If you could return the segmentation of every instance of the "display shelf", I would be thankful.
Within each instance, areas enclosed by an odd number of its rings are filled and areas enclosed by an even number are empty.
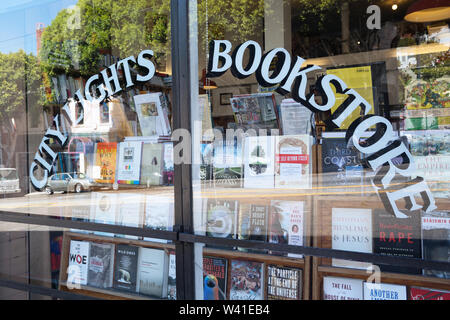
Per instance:
[[[316,196],[313,201],[314,203],[313,230],[313,246],[321,248],[332,248],[332,219],[331,210],[334,208],[353,208],[376,209],[384,209],[383,204],[377,196],[367,196],[363,197],[351,196],[333,197],[335,196]],[[332,276],[367,280],[375,277],[371,272],[361,269],[332,266],[331,258],[313,257],[311,269],[312,279],[312,300],[321,300],[323,293],[323,278],[326,276]],[[450,290],[450,279],[445,279],[417,274],[398,273],[388,272],[379,272],[379,282],[401,285],[422,287],[434,289]],[[436,199],[437,210],[450,210],[450,200],[446,199]]]
[[[126,238],[107,237],[91,234],[78,233],[65,231],[63,236],[63,240],[61,252],[61,259],[59,283],[59,290],[73,292],[79,294],[96,298],[111,300],[111,299],[128,300],[151,300],[158,299],[153,297],[116,290],[112,288],[105,288],[105,289],[82,285],[77,288],[70,288],[66,285],[68,276],[67,273],[69,262],[70,240],[89,241],[99,243],[107,243],[131,245],[148,248],[161,249],[166,251],[171,250],[175,250],[175,245],[170,243],[159,243],[141,240],[128,239]]]

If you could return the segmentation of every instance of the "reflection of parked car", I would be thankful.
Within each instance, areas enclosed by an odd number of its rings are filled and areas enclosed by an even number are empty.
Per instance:
[[[20,193],[21,191],[19,183],[19,179],[17,171],[15,168],[0,168],[0,194],[3,193],[3,194],[8,193]]]
[[[81,173],[59,173],[53,175],[48,178],[47,185],[45,189],[48,194],[52,194],[56,191],[70,192],[74,192],[79,193],[83,191],[89,191],[97,185],[93,180],[88,178],[85,174]]]

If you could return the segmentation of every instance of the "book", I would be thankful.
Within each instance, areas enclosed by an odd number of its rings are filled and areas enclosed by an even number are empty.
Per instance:
[[[116,224],[119,225],[133,227],[138,228],[142,227],[143,221],[143,214],[145,197],[143,194],[127,193],[118,193],[118,207],[116,219]],[[130,235],[126,235],[116,234],[117,237],[122,237],[130,239],[138,240],[140,236]]]
[[[142,159],[141,172],[140,183],[146,185],[147,187],[152,186],[163,185],[163,154],[164,148],[163,144],[155,143],[144,143],[142,149]]]
[[[363,280],[346,278],[336,277],[323,277],[323,300],[363,300]]]
[[[423,259],[428,260],[450,262],[450,212],[446,211],[435,211],[430,213],[422,213],[422,241]],[[427,276],[432,276],[440,278],[450,279],[450,271],[443,271],[424,269],[423,274]]]
[[[244,188],[274,188],[274,180],[275,168],[274,164],[275,150],[275,136],[250,136],[244,138]]]
[[[239,212],[238,235],[238,239],[244,240],[267,241],[268,210],[268,206],[264,205],[246,204],[241,204],[239,207]]]
[[[302,188],[307,189],[312,187],[311,170],[311,152],[312,138],[308,135],[298,135],[294,136],[275,136],[275,188]]]
[[[292,245],[303,246],[304,232],[304,202],[300,201],[290,201],[272,200],[270,204],[268,235],[268,242]],[[304,256],[300,254],[287,253],[289,257],[301,258]],[[282,254],[275,251],[270,252],[276,255],[280,255]]]
[[[139,247],[130,245],[122,244],[117,244],[115,254],[116,257],[114,269],[114,278],[113,285],[115,289],[131,292],[136,292],[137,282],[137,270]]]
[[[91,242],[90,247],[90,254],[88,270],[88,285],[90,286],[102,288],[111,288],[113,284],[113,276],[114,268],[113,270],[115,248],[114,244],[106,243],[99,243]]]
[[[116,225],[116,213],[118,209],[118,194],[114,193],[95,192],[92,193],[93,205],[93,209],[92,213],[94,217],[90,219],[96,223]],[[114,234],[109,232],[95,231],[94,230],[94,234],[107,237],[114,237]]]
[[[309,109],[292,99],[282,99],[280,106],[280,113],[281,131],[283,135],[294,135],[305,134],[310,135],[311,131],[311,121],[312,113]]]
[[[228,200],[207,199],[206,204],[206,215],[207,219],[206,224],[206,236],[225,238],[236,238],[237,232],[238,201]]]
[[[332,249],[359,252],[372,253],[373,249],[372,236],[372,209],[354,208],[332,208]],[[366,269],[372,264],[358,261],[352,261],[333,258],[332,261],[332,265],[338,267]]]
[[[177,299],[176,288],[176,255],[174,250],[169,250],[169,261],[168,282],[168,299],[171,300],[175,300]]]
[[[227,140],[223,141],[218,141],[214,142],[213,169],[213,178],[215,187],[241,187],[242,181],[242,150],[241,145],[236,140],[230,141]]]
[[[141,130],[143,136],[161,136],[170,135],[171,131],[167,113],[164,107],[166,103],[163,95],[160,91],[156,93],[152,93],[137,95],[133,97],[138,117]]]
[[[88,268],[90,248],[90,243],[86,241],[82,241],[70,240],[69,262],[68,273],[68,277],[67,281],[68,285],[87,285],[88,281]]]
[[[359,157],[355,149],[347,147],[345,137],[322,137],[321,158],[321,180],[323,186],[346,186],[352,184],[361,184],[363,177],[363,168],[360,162]]]
[[[169,257],[165,250],[140,247],[139,248],[138,266],[137,279],[137,292],[147,295],[159,298],[167,298],[168,269],[169,265]]]
[[[96,144],[96,157],[93,175],[93,177],[97,183],[114,183],[115,179],[116,169],[117,147],[117,143],[113,142],[100,142]]]
[[[123,142],[119,143],[119,156],[117,172],[117,179],[119,184],[132,184],[136,185],[140,183],[141,165],[142,147],[143,143],[139,141],[132,141],[128,142]]]
[[[214,141],[213,125],[212,123],[211,108],[208,96],[208,94],[199,94],[198,97],[198,101],[199,107],[198,105],[199,114],[198,118],[201,123],[202,141]]]
[[[255,126],[258,128],[277,128],[278,126],[276,104],[274,93],[257,93],[255,94],[250,94],[236,95],[229,100],[234,114],[236,124],[246,126],[250,125],[250,127]]]
[[[259,262],[236,260],[231,260],[230,287],[229,300],[264,300],[264,264]]]
[[[174,219],[174,202],[173,197],[168,196],[152,195],[145,195],[145,210],[144,227],[156,230],[169,231],[173,231]],[[145,237],[144,238],[145,241],[150,241],[164,243],[168,243],[169,240],[153,238]]]
[[[450,300],[450,291],[439,290],[426,288],[416,287],[410,287],[409,290],[409,300]]]
[[[213,175],[212,171],[213,165],[213,145],[215,144],[209,143],[202,143],[201,146],[201,154],[200,175],[200,180],[205,181],[209,181],[213,180]]]
[[[173,147],[173,143],[171,142],[167,142],[163,143],[164,147],[163,156],[163,185],[169,186],[173,185],[174,179],[174,168]]]
[[[204,300],[226,300],[226,288],[227,280],[228,262],[226,258],[215,257],[203,256],[203,286]]]
[[[422,259],[421,236],[421,217],[419,211],[413,211],[408,218],[397,218],[391,214],[381,209],[373,209],[373,252],[377,254],[393,256],[398,256]],[[405,273],[417,274],[421,274],[423,270],[412,267],[404,267],[380,264],[381,271]]]
[[[302,300],[302,270],[300,269],[281,266],[273,265],[267,265],[267,278],[266,280],[267,286],[266,290],[267,300]]]
[[[364,282],[364,300],[407,300],[406,286],[381,283],[377,284],[378,283],[372,283]]]

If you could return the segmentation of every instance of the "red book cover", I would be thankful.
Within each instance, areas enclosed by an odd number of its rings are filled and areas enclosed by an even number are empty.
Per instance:
[[[410,290],[410,300],[450,300],[450,292],[446,291],[441,291],[424,288],[411,287]]]

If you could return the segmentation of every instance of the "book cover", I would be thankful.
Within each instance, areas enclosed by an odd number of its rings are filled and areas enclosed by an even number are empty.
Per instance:
[[[207,216],[206,229],[206,236],[225,238],[236,238],[237,228],[237,223],[236,223],[238,212],[238,201],[226,200],[207,199],[206,206],[207,204],[206,212]]]
[[[275,143],[276,147],[275,152],[275,188],[301,188],[306,189],[312,187],[311,170],[311,147],[312,143],[310,135],[298,135],[296,136],[276,136]]]
[[[383,210],[377,209],[373,209],[373,239],[374,247],[373,252],[377,254],[393,256],[398,256],[416,258],[422,258],[421,239],[421,219],[420,212],[414,210],[408,218],[397,218],[391,214]],[[422,273],[421,269],[410,267],[403,267],[388,265],[384,265],[380,264],[381,271],[405,273],[418,274]]]
[[[96,182],[103,183],[114,183],[115,179],[116,168],[117,150],[117,143],[113,142],[101,142],[97,144],[95,165],[94,168],[94,172],[93,174]]]
[[[214,139],[213,126],[211,112],[211,107],[209,101],[208,94],[199,94],[198,97],[198,101],[199,107],[198,105],[199,114],[198,118],[201,122],[202,141],[213,141]]]
[[[119,225],[133,227],[138,228],[142,227],[143,221],[143,216],[145,196],[143,194],[127,193],[118,193],[118,207],[116,219],[116,224]],[[130,239],[134,239],[136,240],[140,237],[132,235],[127,235],[115,234],[119,237],[124,237]]]
[[[323,300],[363,300],[363,280],[346,278],[334,277],[323,277]]]
[[[172,231],[174,223],[174,201],[173,197],[166,196],[146,195],[145,198],[145,211],[144,226],[151,229],[165,231]],[[150,241],[164,243],[168,243],[169,240],[153,238],[145,237],[144,238],[145,241]]]
[[[448,291],[432,289],[416,287],[410,287],[409,290],[409,300],[450,300],[450,291]]]
[[[281,266],[273,265],[267,265],[267,300],[302,300],[302,270],[300,269]]]
[[[159,298],[167,298],[167,291],[169,260],[169,256],[164,250],[140,247],[139,250],[137,284],[137,292],[147,295]]]
[[[232,98],[230,100],[236,123],[245,127],[249,125],[255,125],[262,128],[278,128],[276,104],[274,93],[257,93],[255,94],[250,94],[236,95]]]
[[[114,244],[106,243],[98,243],[92,242],[90,246],[90,254],[88,272],[88,285],[90,286],[102,288],[111,288],[113,284],[113,274],[114,256],[115,248]]]
[[[227,272],[228,263],[227,259],[218,257],[213,257],[203,256],[203,284],[204,300],[226,300],[226,296]]]
[[[242,149],[238,141],[226,141],[216,141],[214,144],[213,169],[213,178],[215,187],[241,187],[242,179]]]
[[[168,299],[171,300],[175,300],[177,299],[176,288],[176,255],[174,250],[169,250],[169,261],[168,282]]]
[[[205,181],[209,181],[213,180],[213,175],[212,171],[213,167],[213,148],[214,144],[210,143],[202,143],[201,146],[201,154],[200,175],[200,180]]]
[[[174,170],[173,149],[173,143],[171,142],[167,142],[162,144],[164,145],[163,158],[164,162],[163,163],[163,185],[169,186],[173,185],[174,179]]]
[[[141,166],[142,148],[143,143],[138,141],[132,141],[128,142],[123,142],[119,143],[119,159],[117,173],[117,179],[119,184],[132,184],[136,185],[140,183]]]
[[[141,130],[143,136],[161,136],[170,135],[171,132],[167,114],[163,107],[162,101],[164,98],[161,92],[151,93],[147,94],[137,95],[133,97],[138,117]]]
[[[321,164],[322,170],[321,175],[322,185],[327,186],[346,186],[352,184],[360,184],[363,177],[363,169],[356,151],[352,148],[347,148],[347,144],[344,137],[327,137],[322,139],[321,158]]]
[[[238,239],[247,240],[263,241],[267,241],[268,208],[266,205],[244,204],[241,203],[239,210],[238,237]]]
[[[307,108],[303,106],[299,103],[292,99],[283,99],[280,106],[281,131],[283,135],[296,135],[305,134],[310,135],[311,131],[311,122],[312,112]]]
[[[140,183],[147,186],[147,187],[152,186],[162,185],[163,181],[163,148],[164,148],[163,144],[155,143],[144,143],[142,150],[142,157],[141,174]]]
[[[137,270],[139,247],[134,246],[130,245],[120,244],[116,244],[116,250],[115,255],[116,257],[114,269],[114,279],[113,284],[115,289],[132,292],[136,292],[137,280]]]
[[[422,241],[423,259],[428,260],[437,261],[450,262],[450,213],[447,211],[436,211],[431,213],[422,213]],[[432,276],[440,278],[450,279],[450,271],[443,271],[424,269],[423,274],[427,276]]]
[[[231,260],[230,287],[229,300],[264,300],[264,264],[259,262],[235,260]]]
[[[357,252],[372,253],[373,249],[372,236],[372,209],[352,208],[332,208],[332,249]],[[350,268],[366,269],[372,264],[358,261],[352,261],[333,258],[332,263],[333,266]]]
[[[274,188],[275,160],[275,137],[271,136],[249,136],[244,139],[244,188]]]
[[[407,300],[407,293],[406,286],[389,284],[382,283],[376,284],[378,283],[370,283],[364,282],[364,300]]]
[[[69,260],[68,277],[67,281],[68,285],[87,285],[88,281],[88,268],[90,248],[90,243],[86,241],[79,241],[71,240],[70,243]]]
[[[94,192],[96,193],[92,193],[93,205],[93,218],[90,219],[97,223],[116,225],[116,213],[118,209],[118,194],[114,193]],[[94,234],[107,237],[114,237],[114,234],[109,232],[94,231]]]
[[[272,200],[270,206],[268,233],[268,242],[292,245],[303,246],[304,242],[304,202],[300,201],[290,201]],[[286,256],[298,258],[302,258],[304,255],[290,253]],[[272,252],[272,254],[281,255],[283,253]]]

